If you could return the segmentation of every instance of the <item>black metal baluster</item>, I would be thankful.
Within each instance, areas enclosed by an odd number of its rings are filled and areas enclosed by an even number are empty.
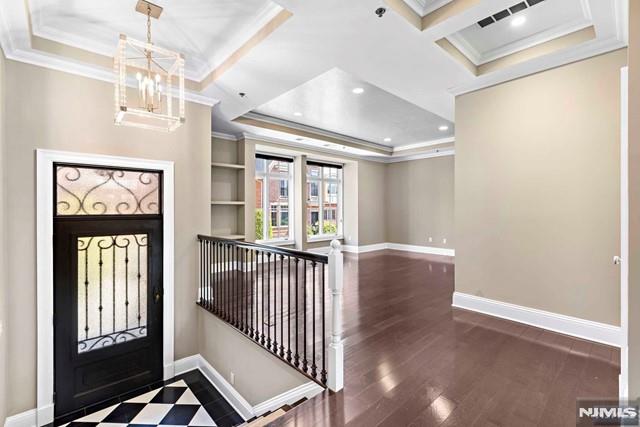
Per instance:
[[[270,282],[271,276],[271,252],[267,253],[268,260],[267,269],[267,348],[270,349],[271,347],[271,314],[271,280]]]
[[[322,359],[321,382],[325,385],[327,382],[326,357],[326,349],[327,351],[326,342],[326,321],[325,298],[326,289],[325,284],[325,270],[326,264],[322,264],[322,268],[321,291],[322,295],[321,299],[322,309]]]
[[[88,333],[89,329],[88,322],[88,289],[89,285],[88,276],[88,266],[89,250],[89,246],[91,243],[92,239],[88,239],[85,251],[85,282],[84,280],[85,288],[85,339],[88,339]]]
[[[286,357],[287,362],[291,363],[292,358],[291,345],[291,258],[292,257],[288,256],[288,269],[287,292],[287,297],[288,301],[287,306],[287,327],[288,331],[287,340],[288,341],[287,348],[287,359]]]
[[[307,349],[307,262],[305,259],[303,262],[303,326],[303,357],[302,368],[306,374],[308,370]]]
[[[312,358],[311,373],[314,378],[318,377],[317,376],[316,353],[316,288],[316,267],[317,265],[315,261],[312,261],[312,302],[311,300],[312,308]]]
[[[284,278],[283,274],[284,268],[284,256],[280,254],[280,261],[281,265],[280,274],[280,286],[281,284],[280,293],[281,300],[280,311],[280,317],[281,321],[280,328],[280,336],[281,340],[280,347],[280,357],[283,358],[284,356]]]
[[[112,236],[112,315],[113,333],[117,332],[116,331],[116,252],[115,237]]]
[[[295,348],[294,365],[298,368],[300,364],[299,359],[299,305],[299,259],[295,257],[295,268],[296,266],[295,275]]]
[[[99,317],[100,315],[99,324],[99,336],[103,336],[103,276],[103,264],[104,266],[103,257],[103,249],[100,245],[100,242],[97,242],[99,249],[100,247],[99,254]]]
[[[137,304],[137,312],[138,328],[142,327],[141,326],[141,272],[140,268],[141,256],[141,242],[138,242],[136,238],[137,250],[137,297],[138,295]],[[100,302],[100,312],[102,312],[102,305]]]
[[[208,241],[204,241],[201,250],[201,260],[202,264],[201,268],[202,272],[201,291],[201,304],[208,309],[210,309],[209,303],[207,295],[207,289],[209,281],[210,276],[208,273],[207,265],[208,259],[208,249],[210,242]]]
[[[234,294],[235,298],[236,316],[236,325],[240,330],[241,324],[240,304],[241,300],[241,274],[240,252],[240,248],[236,246],[235,251],[235,256],[236,260],[234,265],[236,282]]]
[[[265,254],[263,250],[262,255],[262,260],[261,291],[261,329],[260,345],[265,345],[264,323],[265,325],[264,318],[265,311],[264,290],[265,285],[264,274],[265,265],[264,258]]]
[[[245,248],[242,257],[242,272],[243,294],[243,305],[242,303],[243,310],[242,314],[243,322],[243,330],[246,335],[249,331],[248,310],[249,303],[248,280],[247,282],[248,276],[247,274],[248,272],[247,262],[248,258],[248,249]]]
[[[274,304],[273,313],[274,317],[273,332],[274,337],[273,342],[273,346],[272,350],[277,356],[278,352],[277,333],[278,332],[277,321],[277,293],[278,295],[277,288],[277,281],[278,283],[277,276],[278,276],[277,269],[277,265],[278,259],[277,255],[274,255],[273,278],[273,298]]]
[[[129,259],[129,242],[127,239],[127,243],[125,247],[125,330],[129,330],[128,321],[128,310],[129,304],[128,285],[129,269],[128,271]]]

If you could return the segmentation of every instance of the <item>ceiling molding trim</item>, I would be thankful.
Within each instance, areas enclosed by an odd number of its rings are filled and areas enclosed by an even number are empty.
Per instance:
[[[194,59],[200,64],[197,70],[185,70],[185,78],[200,83],[204,80],[218,67],[223,64],[257,34],[284,10],[280,5],[270,2],[259,12],[257,17],[249,24],[244,27],[230,42],[218,49],[214,49],[217,58],[208,58],[204,57]],[[112,57],[116,49],[114,45],[90,41],[84,37],[45,26],[40,12],[33,12],[32,27],[32,35],[107,57]]]
[[[20,1],[0,1],[0,44],[7,59],[28,64],[110,83],[115,83],[113,70],[36,50],[31,47],[31,36],[29,30],[29,21],[27,13],[26,4]],[[185,90],[185,97],[187,101],[211,107],[215,106],[219,100],[193,91]],[[132,82],[128,86],[135,87]]]
[[[218,65],[213,68],[200,79],[201,90],[203,90],[217,80],[227,71],[232,67],[253,49],[263,41],[289,19],[293,14],[287,10],[281,8],[275,16],[274,16],[254,33]]]
[[[211,132],[211,137],[214,138],[232,141],[239,141],[241,138],[237,136],[230,134],[223,133],[214,131]]]
[[[447,137],[434,140],[427,141],[409,144],[401,146],[395,147],[393,151],[394,155],[397,152],[411,150],[421,148],[448,143],[455,143],[455,136],[450,136],[452,137]]]
[[[466,39],[455,33],[446,38],[477,67],[493,61],[531,48],[539,45],[565,36],[592,26],[593,22],[587,19],[580,19],[555,28],[553,28],[524,39],[492,50],[483,55],[470,45]]]
[[[620,40],[616,37],[609,37],[611,38],[590,41],[578,46],[572,46],[539,58],[534,59],[489,73],[478,77],[472,82],[454,87],[448,90],[452,95],[457,96],[502,83],[539,72],[585,59],[622,48],[627,47],[627,42]]]
[[[260,135],[249,132],[245,132],[242,136],[246,139],[265,142],[296,149],[300,151],[305,151],[312,150],[320,153],[360,160],[363,160],[386,164],[439,157],[455,155],[455,148],[433,149],[427,151],[404,156],[372,156],[355,154],[332,149],[327,149],[323,147],[318,147],[277,138]]]
[[[354,148],[360,148],[374,151],[389,155],[393,153],[392,147],[352,137],[297,123],[253,112],[249,112],[234,120],[245,118],[254,120],[279,126],[283,126],[297,131],[314,134],[322,139],[322,137],[329,138],[333,141],[336,140],[340,143],[355,146]]]
[[[421,17],[423,17],[444,6],[453,0],[434,0],[427,5],[427,0],[404,0],[405,3],[417,14]]]
[[[413,155],[408,156],[404,156],[385,158],[381,161],[384,163],[394,163],[425,159],[432,158],[447,156],[451,156],[455,155],[455,148],[451,148],[449,149],[437,149],[422,153],[418,153]]]
[[[307,151],[312,150],[321,153],[348,158],[360,160],[367,160],[381,163],[385,163],[384,157],[366,156],[335,150],[327,149],[323,147],[310,146],[310,145],[298,143],[278,138],[260,135],[249,132],[244,132],[242,136],[246,139],[250,139],[256,141],[269,143],[296,149],[302,151]]]
[[[283,12],[289,13],[283,7],[271,1],[259,12],[257,17],[241,31],[231,40],[219,49],[217,55],[218,59],[214,61],[208,58],[206,65],[197,73],[196,81],[202,82],[213,72],[227,61],[233,56],[255,37],[259,34],[280,14]]]

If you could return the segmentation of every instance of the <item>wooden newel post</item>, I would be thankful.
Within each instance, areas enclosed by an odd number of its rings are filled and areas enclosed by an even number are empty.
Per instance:
[[[342,390],[344,383],[344,352],[342,336],[342,304],[343,282],[343,255],[341,251],[341,246],[339,240],[333,240],[330,245],[329,260],[329,287],[332,296],[331,301],[332,312],[331,335],[331,341],[328,352],[328,385],[329,389],[335,392]]]

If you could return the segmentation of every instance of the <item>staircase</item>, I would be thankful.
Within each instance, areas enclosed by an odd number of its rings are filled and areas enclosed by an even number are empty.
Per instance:
[[[252,420],[248,421],[240,427],[260,427],[267,426],[274,421],[279,418],[292,409],[308,399],[304,398],[299,401],[294,403],[290,405],[286,405],[274,411],[266,413]]]

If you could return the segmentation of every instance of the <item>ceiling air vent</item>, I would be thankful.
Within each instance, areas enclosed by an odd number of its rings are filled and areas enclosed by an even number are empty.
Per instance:
[[[477,23],[482,29],[498,21],[517,13],[544,1],[545,0],[527,0],[516,4],[491,16],[490,16],[479,21]]]

